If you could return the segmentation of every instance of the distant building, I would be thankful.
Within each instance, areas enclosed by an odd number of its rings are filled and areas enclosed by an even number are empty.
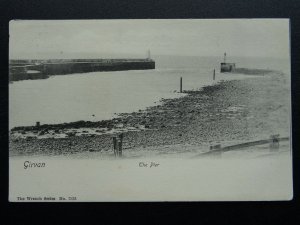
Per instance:
[[[234,70],[235,68],[235,63],[221,63],[221,72],[230,72]]]
[[[226,51],[224,54],[224,61],[225,62],[221,63],[221,68],[220,72],[222,73],[223,72],[232,72],[235,68],[235,63],[226,63]]]

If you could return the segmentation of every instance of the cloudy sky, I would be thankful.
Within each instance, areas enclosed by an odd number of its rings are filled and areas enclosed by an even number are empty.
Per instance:
[[[284,58],[289,56],[289,23],[288,19],[270,19],[212,20],[196,20],[187,19],[183,20],[65,20],[45,21],[39,20],[19,20],[10,22],[10,58],[84,58],[128,56],[146,57],[147,50],[150,49],[152,54],[159,55],[219,56],[226,52],[232,56],[246,56],[277,57]]]

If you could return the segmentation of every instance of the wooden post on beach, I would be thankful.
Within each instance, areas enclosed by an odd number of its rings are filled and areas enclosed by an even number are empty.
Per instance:
[[[279,151],[279,134],[277,135],[271,135],[270,138],[270,143],[269,147],[271,152],[278,151]]]
[[[221,150],[221,146],[219,143],[218,145],[210,146],[210,151],[213,153],[211,155],[215,157],[221,157],[222,153]]]
[[[221,149],[221,145],[219,143],[218,145],[210,146],[210,151],[219,150]]]
[[[215,80],[215,70],[214,68],[213,75],[213,80]]]
[[[119,147],[118,151],[118,154],[121,158],[122,156],[122,151],[123,137],[123,133],[119,135],[119,137],[118,144],[119,142],[118,149]]]
[[[182,93],[182,77],[180,77],[180,93]]]
[[[115,157],[119,156],[118,155],[117,148],[117,138],[115,137],[113,137],[113,148]]]
[[[36,122],[36,127],[39,127],[40,126],[40,122]]]
[[[122,157],[122,153],[123,139],[123,135],[124,137],[123,133],[122,133],[117,136],[119,137],[114,136],[113,139],[113,148],[115,157]]]

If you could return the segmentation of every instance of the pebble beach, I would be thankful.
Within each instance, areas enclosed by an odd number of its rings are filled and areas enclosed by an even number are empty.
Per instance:
[[[274,71],[255,70],[249,79],[221,81],[214,85],[191,91],[184,91],[184,96],[173,99],[161,99],[160,104],[130,113],[124,113],[113,119],[95,122],[81,121],[59,124],[43,124],[39,126],[23,127],[16,127],[10,130],[9,143],[11,156],[46,155],[59,155],[94,154],[113,155],[112,144],[112,137],[120,133],[124,133],[123,148],[125,156],[133,152],[154,151],[158,154],[163,153],[168,154],[185,151],[199,152],[208,150],[208,146],[216,144],[240,143],[270,137],[270,135],[278,134],[282,137],[289,137],[290,131],[290,84],[285,73]],[[251,70],[246,70],[245,76],[251,75]]]

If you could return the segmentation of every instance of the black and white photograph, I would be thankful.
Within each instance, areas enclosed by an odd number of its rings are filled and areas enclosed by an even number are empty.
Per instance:
[[[290,24],[289,19],[119,19],[79,20],[11,20],[9,24],[9,202],[100,202],[187,201],[284,201],[293,199],[292,158]]]

